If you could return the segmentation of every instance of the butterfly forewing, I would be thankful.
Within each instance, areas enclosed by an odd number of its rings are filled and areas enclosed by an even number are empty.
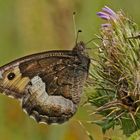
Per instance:
[[[49,124],[54,123],[62,123],[66,121],[74,115],[77,109],[78,105],[80,101],[82,90],[88,74],[90,60],[84,51],[85,47],[82,41],[76,45],[72,51],[52,51],[44,53],[36,54],[19,59],[4,66],[0,68],[0,88],[1,92],[5,92],[5,94],[12,96],[16,98],[22,98],[22,107],[29,115],[34,117],[38,122],[45,122]]]

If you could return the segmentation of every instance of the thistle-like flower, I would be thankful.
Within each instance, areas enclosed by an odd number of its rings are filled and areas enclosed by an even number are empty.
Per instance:
[[[115,13],[115,12],[106,6],[101,10],[103,11],[96,13],[100,18],[105,20],[105,23],[101,25],[101,44],[98,44],[98,57],[96,63],[93,64],[93,68],[91,68],[91,73],[94,84],[94,91],[96,92],[90,94],[89,98],[89,102],[93,105],[97,107],[96,113],[100,114],[105,117],[103,117],[102,121],[94,121],[98,124],[102,126],[104,133],[108,129],[113,127],[117,125],[120,125],[125,134],[129,135],[134,132],[140,128],[140,44],[139,31],[136,24],[131,20],[125,16],[125,14],[121,11]]]

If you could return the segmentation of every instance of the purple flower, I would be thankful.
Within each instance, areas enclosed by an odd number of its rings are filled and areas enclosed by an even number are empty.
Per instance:
[[[106,7],[102,8],[102,12],[98,12],[97,15],[101,18],[107,20],[113,19],[117,19],[118,17],[116,13],[111,9],[109,7],[105,6]]]
[[[106,24],[102,24],[100,25],[104,28],[105,27],[110,27],[112,25],[108,23],[104,23]]]
[[[105,12],[111,16],[114,17],[118,16],[117,15],[113,10],[106,6],[103,8],[102,7],[103,12]]]
[[[103,19],[108,20],[110,19],[110,16],[107,14],[103,12],[98,12],[97,15]]]

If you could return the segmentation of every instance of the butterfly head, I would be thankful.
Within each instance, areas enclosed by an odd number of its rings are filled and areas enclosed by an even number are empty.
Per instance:
[[[73,52],[80,57],[83,57],[89,59],[88,53],[86,51],[86,47],[84,42],[82,41],[81,41],[77,43],[73,49]]]
[[[90,64],[90,59],[87,52],[86,51],[86,47],[83,41],[80,41],[80,43],[79,41],[73,49],[73,52],[77,55],[79,59],[82,63],[83,67],[85,67],[85,68],[88,72]]]
[[[80,52],[84,52],[86,48],[84,43],[85,42],[81,41],[77,43],[73,49],[73,51]]]

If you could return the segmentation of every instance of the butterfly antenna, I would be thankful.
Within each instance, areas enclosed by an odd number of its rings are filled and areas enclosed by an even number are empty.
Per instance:
[[[78,30],[77,33],[76,37],[75,44],[76,45],[78,41],[79,33],[83,32],[81,31],[83,30]]]
[[[77,29],[75,19],[76,12],[73,12],[73,23],[74,29],[75,39],[77,35]]]
[[[76,45],[78,41],[79,33],[83,31],[82,30],[78,30],[77,32],[77,29],[75,19],[76,12],[73,12],[73,22],[74,28],[75,40],[75,45]]]

